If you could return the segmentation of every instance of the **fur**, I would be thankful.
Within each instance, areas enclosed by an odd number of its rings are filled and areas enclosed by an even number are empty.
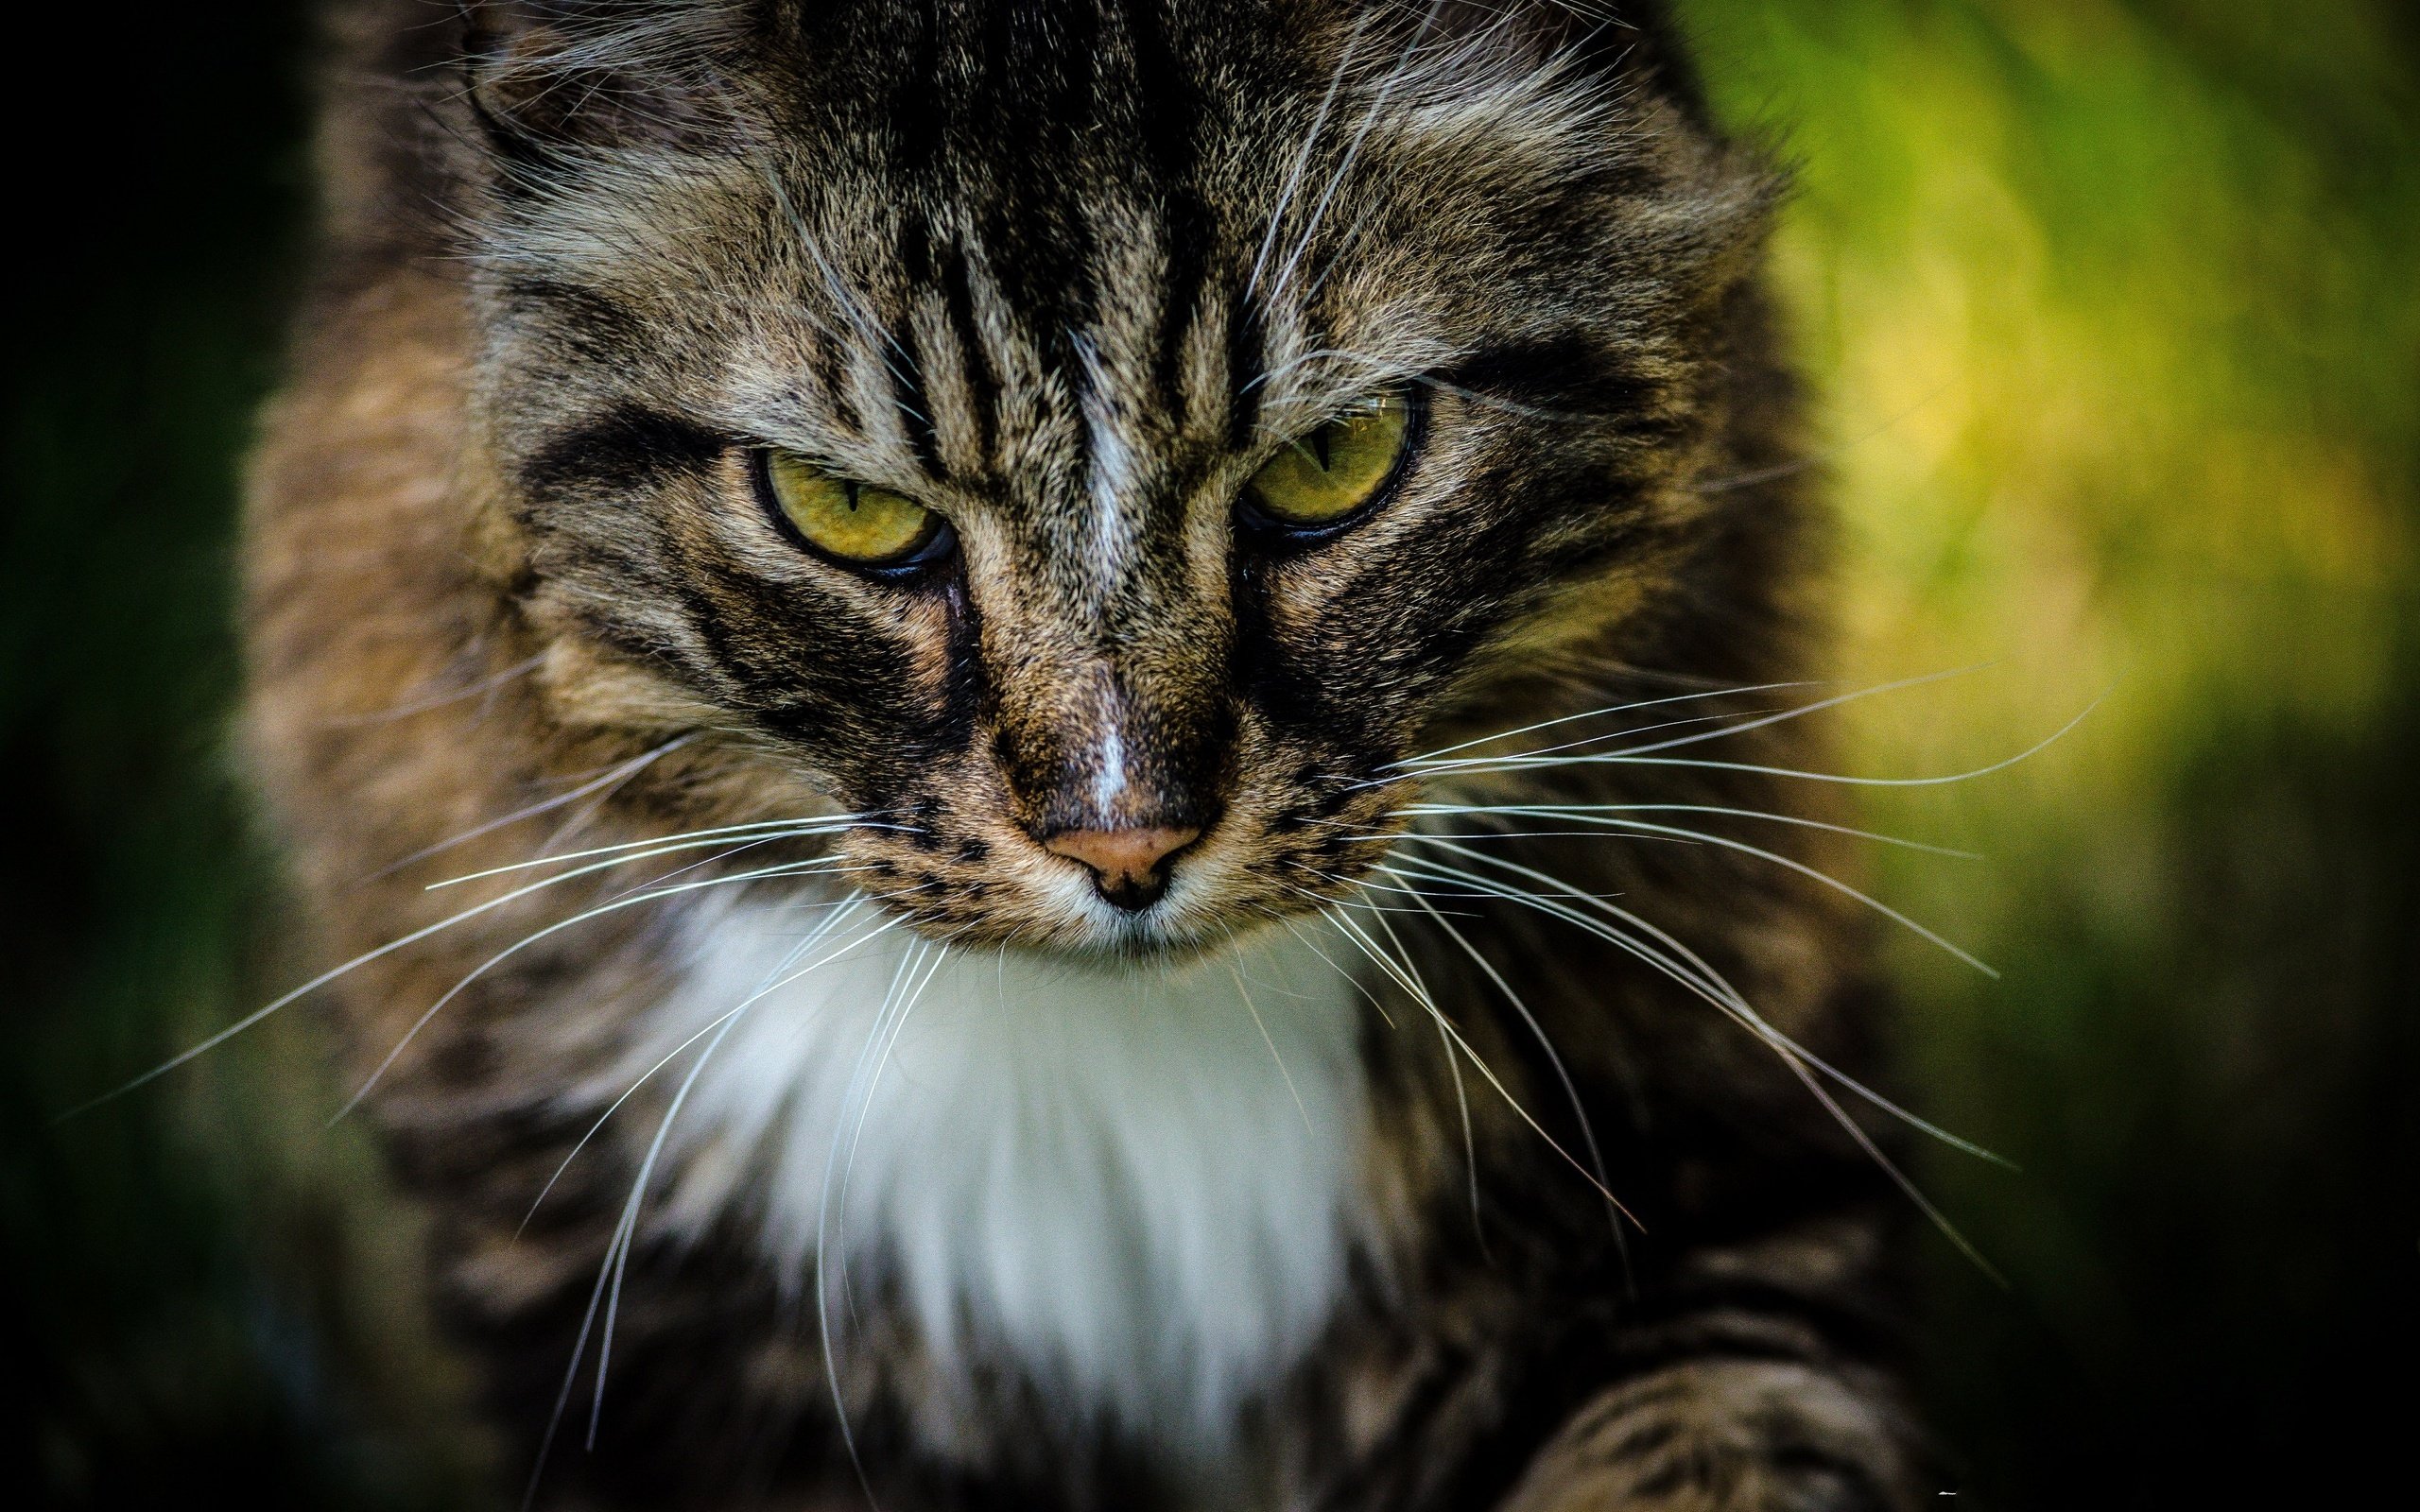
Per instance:
[[[638,1026],[632,1055],[598,1091],[618,1090],[666,1060],[685,1065],[725,1022],[733,1027],[697,1074],[666,1149],[666,1223],[702,1235],[734,1210],[752,1214],[773,1273],[832,1326],[850,1311],[844,1291],[898,1292],[945,1380],[964,1377],[969,1359],[1002,1351],[1061,1404],[1206,1462],[1223,1452],[1245,1402],[1283,1376],[1320,1331],[1343,1290],[1348,1247],[1372,1238],[1360,1163],[1370,1156],[1355,988],[1334,963],[1342,943],[1284,935],[1178,968],[1055,961],[996,950],[949,954],[892,933],[870,938],[862,912],[823,925],[805,901],[704,911],[682,982]]]
[[[867,1487],[888,1507],[1901,1508],[1926,1504],[1923,1449],[1893,1373],[1897,1196],[1854,1108],[1886,1027],[1841,871],[1820,709],[1825,529],[1757,264],[1777,175],[1712,123],[1654,7],[1601,16],[1541,0],[851,0],[361,2],[339,10],[321,272],[254,465],[247,546],[250,759],[335,977],[360,1083],[405,1192],[431,1216],[431,1283],[542,1505],[793,1507]],[[769,447],[942,513],[956,544],[914,570],[856,570],[804,550],[756,489]],[[1237,501],[1270,457],[1380,394],[1407,404],[1406,453],[1380,494],[1332,529],[1274,530]],[[1115,903],[1053,838],[1120,830],[1198,833],[1147,904]],[[817,907],[886,933],[719,1021],[781,971]]]

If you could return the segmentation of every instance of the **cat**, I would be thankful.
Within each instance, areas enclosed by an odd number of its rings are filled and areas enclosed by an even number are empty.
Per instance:
[[[1901,1197],[1866,1076],[1887,1028],[1823,766],[1825,520],[1759,261],[1781,175],[1718,125],[1659,8],[1465,0],[487,0],[456,8],[365,0],[335,13],[320,270],[253,465],[247,540],[248,759],[331,972],[362,1101],[431,1230],[431,1287],[538,1505],[751,1507],[1901,1508],[1930,1501],[1927,1451],[1899,1377]]]

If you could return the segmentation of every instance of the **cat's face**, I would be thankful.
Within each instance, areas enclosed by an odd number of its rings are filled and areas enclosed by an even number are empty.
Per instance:
[[[621,35],[581,32],[578,6],[500,39],[480,86],[493,119],[492,198],[477,210],[478,412],[496,461],[511,588],[549,651],[546,686],[563,718],[651,738],[689,730],[723,766],[723,817],[737,823],[831,806],[873,817],[842,841],[863,885],[938,931],[1064,948],[1192,946],[1309,905],[1363,873],[1401,794],[1391,765],[1450,733],[1526,712],[1558,679],[1581,682],[1623,623],[1649,611],[1697,512],[1690,481],[1720,403],[1720,360],[1701,350],[1763,193],[1606,40],[1523,8],[988,4],[843,6],[806,23],[782,8]]]

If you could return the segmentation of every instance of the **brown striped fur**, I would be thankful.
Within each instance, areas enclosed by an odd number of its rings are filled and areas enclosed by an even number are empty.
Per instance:
[[[1755,266],[1774,179],[1708,122],[1665,26],[1643,9],[1331,0],[471,5],[464,13],[400,0],[346,9],[325,135],[325,270],[255,466],[250,541],[251,748],[318,928],[349,956],[505,892],[424,884],[530,858],[566,818],[565,850],[820,813],[880,815],[817,842],[931,938],[1156,960],[1329,905],[1392,906],[1379,842],[1418,799],[1703,804],[1821,820],[1820,794],[1761,769],[1823,765],[1820,720],[1773,722],[1690,750],[1737,766],[1576,765],[1427,780],[1394,763],[1477,736],[1625,702],[1802,679],[1820,666],[1822,531]],[[1437,885],[1484,970],[1425,915],[1395,920],[1404,952],[1508,1095],[1441,1050],[1404,987],[1370,971],[1371,1201],[1383,1228],[1302,1365],[1246,1408],[1238,1454],[1214,1482],[1081,1423],[1011,1368],[975,1383],[983,1410],[938,1420],[929,1360],[908,1319],[876,1304],[838,1375],[734,1217],[701,1235],[642,1223],[617,1328],[611,1428],[592,1453],[560,1441],[539,1494],[547,1505],[804,1506],[857,1494],[834,1401],[885,1507],[1897,1508],[1930,1500],[1891,1367],[1895,1195],[1774,1049],[1599,936]],[[622,1025],[666,988],[668,922],[628,907],[510,954],[415,1033],[371,1099],[406,1186],[437,1214],[434,1274],[462,1337],[490,1362],[495,1412],[533,1458],[650,1119],[610,1124],[520,1232],[533,1197],[612,1095]],[[1861,934],[1839,896],[1805,874],[1715,845],[1608,835],[1516,842],[1499,852],[1652,919],[1812,1053],[1856,1072],[1875,1048]],[[1231,501],[1270,449],[1378,384],[1423,404],[1421,449],[1395,497],[1331,541],[1258,542],[1238,534]],[[940,577],[881,581],[810,559],[772,530],[751,496],[749,447],[788,445],[942,508],[962,546]],[[356,970],[338,985],[364,1075],[474,967],[632,880],[611,872],[517,901]],[[1036,840],[1073,824],[1198,825],[1166,905],[1132,919],[1070,903],[1068,868]],[[1825,831],[1703,820],[1816,868],[1842,864]],[[1678,706],[1674,718],[1783,707],[1771,693]],[[1611,1222],[1583,1154],[1592,1136],[1629,1221]],[[1129,764],[1103,800],[1102,733],[1115,728]],[[1533,1010],[1590,1119],[1507,999]],[[578,791],[535,820],[494,820]]]

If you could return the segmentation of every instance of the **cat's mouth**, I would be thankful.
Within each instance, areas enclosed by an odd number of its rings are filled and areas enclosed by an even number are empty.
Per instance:
[[[1248,803],[1233,805],[1209,827],[1137,824],[1056,832],[1037,839],[1005,819],[946,845],[901,828],[871,826],[847,833],[838,847],[856,889],[884,911],[933,940],[1080,958],[1185,959],[1308,919],[1358,894],[1363,881],[1384,862],[1396,825],[1377,799],[1367,816],[1353,812],[1316,823]]]

